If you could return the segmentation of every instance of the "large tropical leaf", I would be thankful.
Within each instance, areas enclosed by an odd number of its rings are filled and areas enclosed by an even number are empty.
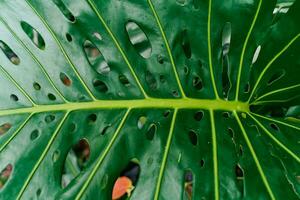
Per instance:
[[[300,199],[300,56],[300,1],[280,2],[282,6],[276,7],[276,0],[76,0],[0,0],[0,86],[1,90],[0,113],[0,199],[111,199],[113,188],[126,191],[123,198],[142,199]]]

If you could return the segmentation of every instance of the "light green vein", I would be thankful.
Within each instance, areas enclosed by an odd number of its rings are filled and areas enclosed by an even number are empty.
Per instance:
[[[162,164],[161,165],[159,174],[157,182],[155,189],[154,200],[158,200],[163,176],[168,157],[171,144],[174,132],[174,128],[177,114],[178,110],[179,109],[175,109],[173,115],[170,127],[169,135],[168,136],[166,145],[164,153],[162,160]]]
[[[236,111],[234,111],[234,114],[237,121],[240,127],[241,131],[243,135],[247,145],[254,160],[260,175],[265,186],[271,198],[272,199],[274,200],[275,198],[273,193],[270,187],[265,175],[261,166],[254,150],[251,143],[243,126]]]
[[[217,99],[219,99],[218,90],[217,92],[216,84],[214,76],[214,72],[212,63],[211,46],[211,14],[212,0],[209,0],[208,11],[208,17],[207,30],[207,34],[208,40],[207,38],[208,50],[208,56],[209,62],[210,74],[212,82],[213,88],[216,98]]]
[[[128,109],[125,114],[120,123],[114,135],[110,141],[107,147],[106,147],[101,155],[97,161],[95,166],[82,187],[81,188],[75,199],[77,200],[81,199],[84,193],[91,182],[92,180],[99,168],[105,158],[113,145],[118,136],[119,136],[121,129],[125,123],[126,120],[130,112],[130,109]]]
[[[218,166],[217,149],[217,142],[215,126],[214,114],[213,110],[209,110],[210,114],[211,128],[212,134],[212,138],[213,156],[213,167],[214,179],[214,183],[215,199],[218,200],[219,200],[219,185],[218,170]]]
[[[239,92],[241,76],[242,68],[243,68],[244,56],[249,39],[255,24],[261,8],[262,0],[260,0],[258,4],[258,6],[252,22],[249,30],[246,37],[245,41],[243,45],[240,61],[239,66],[237,78],[237,82],[236,91],[235,100],[238,100],[239,96]]]
[[[94,11],[101,22],[110,36],[114,42],[117,48],[121,54],[124,60],[128,66],[128,67],[137,83],[139,88],[143,94],[145,98],[148,98],[148,96],[144,90],[144,89],[139,80],[133,68],[124,52],[116,38],[108,26],[98,10],[96,6],[92,0],[87,0],[87,1],[90,5],[93,10]]]
[[[25,1],[33,11],[39,18],[45,26],[56,42],[60,49],[67,61],[70,66],[74,72],[75,74],[78,78],[80,82],[85,89],[86,91],[93,100],[96,100],[95,96],[92,93],[80,75],[73,63],[70,59],[61,43],[60,42],[54,32],[50,27],[46,21],[43,18],[37,11],[28,1],[29,0],[25,0]]]
[[[151,0],[147,0],[153,14],[156,20],[158,26],[160,30],[166,48],[170,59],[173,70],[175,75],[176,81],[178,85],[183,98],[186,98],[186,96],[181,83],[180,80],[177,70],[172,53],[167,39],[166,36],[165,32],[162,26],[161,22],[157,13]]]
[[[3,150],[3,149],[7,148],[6,147],[15,137],[27,123],[31,118],[33,114],[34,113],[30,114],[18,128],[11,136],[0,148],[0,154]]]
[[[262,95],[253,101],[253,105],[254,104],[257,102],[259,102],[259,100],[271,95],[278,93],[287,91],[292,89],[299,88],[300,86],[300,84],[295,84],[297,85],[294,85],[287,87],[275,90],[274,90],[263,95]]]
[[[275,137],[263,126],[265,125],[263,125],[253,116],[249,113],[248,114],[262,129],[275,143],[283,149],[298,162],[300,163],[300,158],[294,153],[290,150]]]
[[[33,168],[25,182],[23,186],[19,192],[18,197],[17,195],[17,200],[20,200],[23,194],[27,187],[34,175],[37,170],[47,154],[51,146],[59,132],[61,128],[68,116],[69,112],[69,110],[64,116],[59,124],[55,130],[46,147],[42,153],[39,159]]]
[[[49,75],[46,71],[45,69],[39,61],[29,49],[24,43],[10,27],[3,18],[0,17],[0,20],[5,26],[13,36],[22,46],[25,49],[40,68],[44,74],[51,85],[61,98],[66,102],[68,102],[57,88],[54,84]]]
[[[279,120],[274,119],[260,115],[255,113],[251,113],[251,114],[264,119],[275,122],[276,123],[289,127],[297,130],[300,131],[300,127],[295,126],[284,122]]]
[[[16,82],[4,68],[0,65],[0,69],[4,75],[8,78],[8,80],[12,82],[17,88],[30,102],[33,106],[36,106],[37,105],[33,100],[20,85]]]
[[[255,84],[254,85],[254,86],[247,102],[251,102],[250,101],[262,78],[266,72],[269,68],[274,62],[275,61],[297,40],[299,38],[300,34],[300,33],[298,34],[293,38],[291,40],[285,47],[284,45],[284,48],[275,55],[266,66],[260,74]]]

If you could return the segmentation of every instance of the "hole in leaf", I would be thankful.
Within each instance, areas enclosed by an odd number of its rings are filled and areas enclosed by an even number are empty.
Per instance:
[[[144,58],[148,58],[151,56],[152,48],[150,43],[146,35],[143,30],[139,27],[139,25],[132,21],[128,21],[125,26],[127,32],[131,43],[137,52]]]
[[[97,115],[93,113],[93,114],[88,115],[87,119],[88,123],[92,123],[96,122],[97,118]]]
[[[163,64],[164,63],[164,59],[163,56],[159,55],[157,56],[157,60],[159,64]]]
[[[68,42],[72,42],[73,38],[72,37],[69,33],[66,33],[66,38]]]
[[[271,128],[278,132],[279,131],[280,131],[279,127],[277,125],[273,123],[271,123],[270,126]]]
[[[65,86],[69,86],[73,83],[72,82],[68,76],[64,73],[61,72],[60,75],[60,79]]]
[[[228,128],[228,133],[231,138],[235,137],[234,136],[234,132],[232,128]]]
[[[21,21],[21,26],[23,30],[26,34],[31,40],[33,42],[35,46],[42,50],[46,49],[45,48],[45,42],[43,38],[39,32],[37,30],[27,23],[23,21]]]
[[[1,125],[0,128],[0,136],[4,134],[9,131],[12,126],[10,123],[5,123]]]
[[[249,93],[250,91],[250,83],[249,82],[245,85],[244,89],[244,93]]]
[[[64,16],[71,22],[73,23],[77,20],[76,19],[74,16],[68,9],[62,1],[63,0],[53,0],[53,1],[59,9]]]
[[[11,100],[17,102],[19,99],[17,95],[13,94],[11,94],[10,97]]]
[[[114,184],[112,195],[112,199],[114,200],[126,198],[126,199],[130,198],[132,192],[136,185],[137,184],[140,173],[140,167],[137,160],[135,159],[129,162],[129,163],[126,167],[120,174],[120,175],[117,179]]]
[[[205,163],[204,159],[201,159],[200,162],[200,167],[203,168],[205,164]]]
[[[188,36],[187,30],[184,30],[182,33],[182,39],[181,46],[186,57],[186,58],[190,59],[188,58],[191,58],[192,52],[191,53],[191,48]]]
[[[86,40],[83,45],[84,51],[87,58],[90,64],[95,71],[100,74],[107,74],[109,71],[110,73],[110,68],[108,64],[100,51],[96,46],[95,44],[88,40]]]
[[[54,101],[56,100],[56,98],[54,94],[50,93],[48,95],[49,100]]]
[[[200,90],[203,88],[203,84],[201,78],[199,76],[195,76],[193,79],[193,87],[195,87],[195,89]]]
[[[189,74],[189,69],[186,65],[184,68],[184,74],[187,75]]]
[[[157,132],[157,128],[156,124],[152,123],[152,125],[151,123],[146,133],[146,137],[148,140],[152,140],[153,139],[156,132]]]
[[[253,64],[257,61],[259,54],[261,50],[261,45],[259,45],[256,49],[252,60],[252,64]]]
[[[199,111],[194,114],[194,119],[197,121],[201,121],[204,115],[204,112],[203,111]]]
[[[140,118],[139,116],[138,123],[137,122],[138,129],[142,130],[141,129],[143,128],[147,121],[147,117],[143,116],[141,116]]]
[[[244,179],[244,174],[243,170],[239,164],[238,163],[235,167],[235,171],[236,177],[239,181],[240,180]]]
[[[270,85],[282,78],[285,74],[285,70],[281,70],[277,72],[272,75],[267,84]]]
[[[41,194],[42,190],[39,188],[36,192],[37,197],[39,197]]]
[[[70,150],[67,155],[64,165],[61,182],[62,188],[65,188],[75,177],[79,175],[79,173],[83,170],[86,165],[90,155],[90,146],[87,140],[85,139],[80,139]]]
[[[165,83],[166,79],[164,75],[160,75],[159,78],[161,83]]]
[[[47,123],[50,123],[54,121],[55,120],[55,116],[50,114],[49,116],[48,114],[45,118],[45,122]]]
[[[1,171],[0,176],[0,189],[2,189],[8,180],[12,172],[13,168],[12,164],[9,164]]]
[[[104,127],[101,132],[101,135],[105,135],[107,132],[107,131],[111,126],[112,125],[108,125]]]
[[[193,175],[192,171],[188,170],[187,170],[184,175],[184,198],[182,199],[186,200],[190,200],[192,199],[193,189]]]
[[[231,117],[230,116],[229,112],[224,112],[223,111],[222,116],[227,119]]]
[[[152,90],[156,90],[157,88],[157,84],[156,80],[154,76],[151,72],[147,71],[146,70],[145,79],[146,77],[146,82],[150,89]]]
[[[167,111],[164,111],[163,115],[164,117],[168,117],[170,113],[170,110],[165,110]]]
[[[240,145],[239,150],[240,156],[243,156],[243,147],[244,146]]]
[[[33,88],[36,90],[40,90],[41,88],[40,84],[36,82],[33,83]]]
[[[3,52],[5,55],[10,61],[12,63],[15,65],[19,65],[20,64],[20,60],[18,56],[14,53],[16,52],[13,52],[9,46],[1,40],[0,41],[0,47]]]
[[[126,76],[122,74],[123,75],[119,75],[119,80],[121,83],[122,84],[127,87],[130,86],[130,83]]]
[[[52,160],[54,163],[57,162],[60,156],[60,151],[59,150],[55,150],[52,155]]]
[[[173,90],[172,93],[173,96],[175,97],[179,97],[179,94],[177,90]]]
[[[99,34],[101,33],[95,32],[93,34],[94,37],[101,41],[102,40],[102,36]]]
[[[34,139],[38,138],[39,134],[39,131],[36,129],[32,131],[30,135],[30,139],[32,140],[36,140]]]
[[[198,137],[195,131],[191,130],[188,132],[189,139],[192,145],[193,144],[195,147],[197,145],[198,141]]]
[[[97,79],[93,81],[93,85],[97,91],[101,92],[102,93],[106,93],[108,91],[108,87],[107,86],[104,82]]]
[[[230,22],[226,22],[223,28],[222,35],[222,53],[223,57],[229,53],[231,38],[231,24]]]
[[[73,123],[71,123],[69,128],[70,132],[74,132],[75,131],[77,126],[76,125],[76,124],[72,122]]]

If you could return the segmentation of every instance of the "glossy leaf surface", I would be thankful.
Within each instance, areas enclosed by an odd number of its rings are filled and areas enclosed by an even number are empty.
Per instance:
[[[300,199],[300,56],[300,1],[280,2],[276,8],[276,0],[239,0],[235,1],[213,0],[59,0],[21,0],[17,1],[1,0],[0,5],[0,168],[0,199],[112,199],[114,185],[119,191],[114,192],[114,198],[151,199]]]

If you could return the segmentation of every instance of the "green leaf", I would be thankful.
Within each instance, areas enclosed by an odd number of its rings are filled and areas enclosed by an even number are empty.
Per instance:
[[[104,1],[88,0],[31,0],[9,1],[2,0],[0,4],[0,153],[0,199],[111,199],[114,185],[118,177],[126,176],[131,179],[133,186],[125,192],[124,199],[300,199],[300,111],[300,79],[300,38],[300,1],[284,1],[266,0],[244,0],[234,1],[212,0],[108,0]]]

